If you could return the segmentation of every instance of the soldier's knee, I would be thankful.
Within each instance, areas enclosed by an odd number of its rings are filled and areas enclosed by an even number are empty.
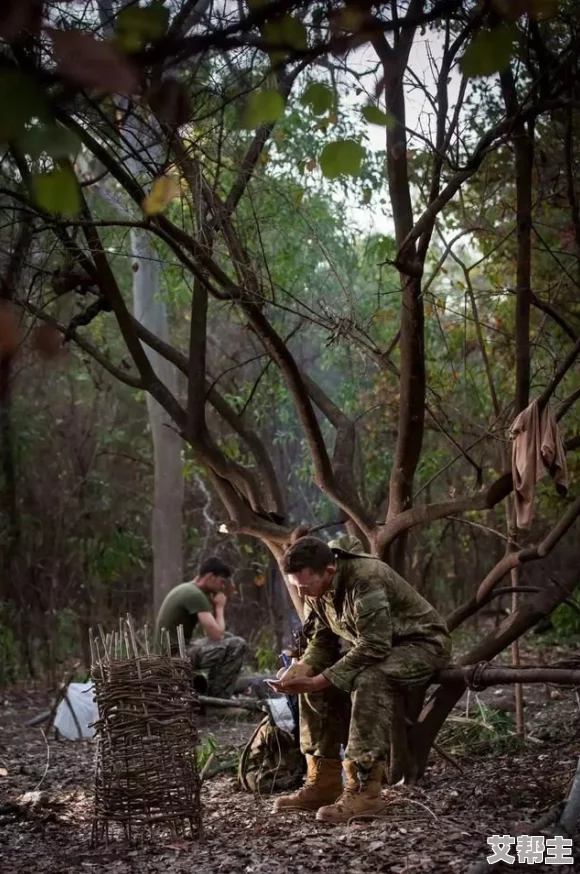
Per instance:
[[[234,653],[238,656],[242,656],[246,653],[247,649],[247,643],[242,637],[232,636],[226,639],[225,638],[226,647],[230,652]]]

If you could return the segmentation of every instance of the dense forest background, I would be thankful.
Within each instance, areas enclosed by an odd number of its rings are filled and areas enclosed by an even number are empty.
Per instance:
[[[446,615],[468,604],[482,580],[540,588],[549,580],[567,590],[540,609],[547,615],[574,590],[578,561],[576,517],[580,327],[580,215],[578,201],[578,3],[565,1],[332,3],[130,2],[23,2],[6,3],[0,17],[1,166],[0,285],[0,683],[47,672],[53,678],[72,654],[87,657],[87,628],[128,613],[147,622],[168,587],[193,576],[200,559],[216,552],[233,563],[240,595],[228,606],[231,628],[250,639],[257,666],[268,667],[295,619],[276,561],[297,524],[318,527],[324,537],[349,529],[398,569]],[[540,484],[533,528],[523,533],[513,529],[510,426],[516,414],[536,397],[556,410],[568,451],[570,490],[559,498],[549,477]],[[555,531],[544,562],[511,560]],[[553,616],[557,629],[575,631],[579,612],[564,604]],[[517,597],[506,594],[492,603],[518,611]],[[461,614],[470,623],[483,600]]]

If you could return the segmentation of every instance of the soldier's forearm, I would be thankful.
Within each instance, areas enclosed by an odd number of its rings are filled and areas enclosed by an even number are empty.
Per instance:
[[[340,649],[338,640],[335,636],[333,639],[315,639],[309,644],[300,661],[304,664],[307,664],[313,668],[315,673],[320,673],[326,668],[334,664],[340,658]]]
[[[223,607],[216,607],[215,612],[215,619],[221,631],[225,632],[226,628],[225,621],[225,613]]]
[[[333,684],[322,674],[318,674],[312,678],[312,691],[317,692],[321,691],[331,686]]]
[[[375,645],[367,646],[361,643],[356,645],[341,659],[324,671],[325,678],[331,683],[344,691],[350,692],[356,677],[360,671],[377,663],[384,660],[389,654],[391,648],[387,643],[379,648]]]

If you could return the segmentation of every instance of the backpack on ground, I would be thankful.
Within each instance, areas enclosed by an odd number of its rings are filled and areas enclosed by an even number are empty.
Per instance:
[[[306,769],[306,761],[300,750],[298,735],[297,713],[294,707],[287,707],[285,719],[281,714],[280,709],[273,706],[274,702],[284,702],[286,699],[270,699],[267,714],[255,730],[242,752],[238,772],[238,778],[242,787],[247,791],[259,795],[268,795],[278,792],[291,790],[300,786]]]

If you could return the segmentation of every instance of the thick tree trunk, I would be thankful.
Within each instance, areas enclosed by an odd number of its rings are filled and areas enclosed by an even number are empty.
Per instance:
[[[168,591],[183,580],[182,534],[183,480],[181,454],[182,442],[169,416],[151,395],[147,393],[147,404],[154,450],[155,477],[154,488],[154,505],[152,522],[153,572],[154,607],[156,612]],[[134,313],[137,320],[163,340],[168,341],[168,328],[165,306],[159,299],[159,265],[155,250],[147,233],[139,229],[132,229],[131,240],[135,269],[133,276],[133,291]],[[168,361],[146,346],[148,356],[157,375],[173,395],[177,394],[177,371]]]
[[[395,47],[391,48],[384,36],[373,43],[383,65],[386,108],[397,123],[387,129],[387,176],[398,250],[397,258],[401,288],[399,406],[398,429],[389,486],[389,500],[387,521],[411,508],[413,481],[421,453],[424,430],[426,380],[424,354],[424,315],[421,280],[422,268],[417,262],[417,248],[415,242],[405,243],[413,227],[413,215],[409,176],[403,78],[414,36],[414,28],[409,28],[395,40]],[[379,556],[388,560],[399,572],[404,573],[407,533],[403,532],[391,546],[378,543]],[[409,9],[410,16],[420,12],[423,5],[419,0],[414,0]]]
[[[533,125],[519,121],[514,124],[512,139],[514,150],[516,184],[517,284],[515,318],[516,363],[516,385],[515,412],[518,413],[527,407],[529,400],[530,370],[530,344],[529,339],[531,299],[531,264],[532,196],[532,180],[534,147],[533,138]],[[512,73],[508,70],[501,77],[502,90],[507,113],[515,118],[519,110],[518,97]]]
[[[153,604],[155,615],[168,591],[183,580],[182,528],[183,514],[183,477],[181,456],[182,442],[175,429],[175,424],[167,413],[147,391],[146,399],[154,451],[154,500],[151,527],[153,562]],[[134,262],[133,285],[133,309],[135,318],[146,328],[162,340],[168,343],[169,337],[165,305],[159,298],[160,265],[149,233],[134,227],[131,231],[131,245]],[[131,148],[126,155],[127,165],[134,177],[138,179],[144,162],[152,163],[156,159],[160,159],[160,146],[154,131],[144,126],[138,117],[130,115],[125,126],[124,134]],[[177,396],[177,372],[174,366],[145,344],[144,349],[156,375],[173,396]],[[126,0],[99,0],[100,21],[105,35],[112,36],[115,13],[126,4]]]
[[[412,280],[407,277],[402,283],[402,303],[400,348],[401,354],[399,414],[398,431],[389,490],[388,520],[410,508],[412,504],[412,492],[414,477],[421,453],[424,426],[425,376],[423,343],[424,323],[420,280]],[[403,574],[405,570],[407,532],[399,536],[392,546],[389,558],[392,565]]]

